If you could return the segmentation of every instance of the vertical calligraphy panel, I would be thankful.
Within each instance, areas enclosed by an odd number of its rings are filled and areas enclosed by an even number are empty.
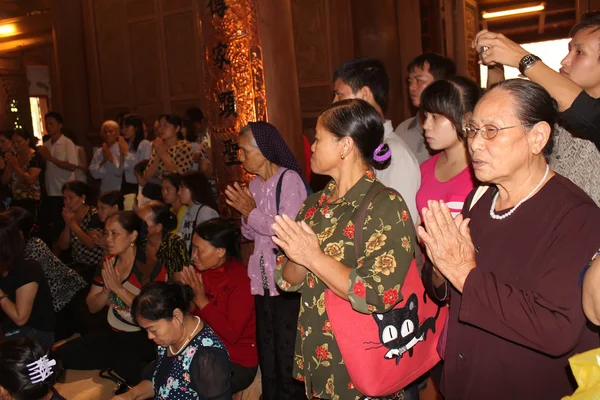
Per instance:
[[[209,0],[205,2],[203,30],[206,45],[208,113],[210,117],[209,129],[211,133],[213,155],[215,160],[225,160],[214,165],[219,193],[223,193],[226,186],[236,181],[248,183],[251,178],[240,166],[237,156],[237,136],[240,129],[250,121],[267,120],[266,96],[265,92],[262,49],[259,34],[255,0]],[[232,213],[224,201],[223,196],[219,196],[219,206],[221,215],[231,217]]]

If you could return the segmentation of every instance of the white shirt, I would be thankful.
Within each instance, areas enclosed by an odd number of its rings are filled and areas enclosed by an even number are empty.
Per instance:
[[[427,147],[423,133],[419,125],[417,117],[413,117],[404,121],[396,128],[395,132],[399,137],[403,139],[415,156],[419,164],[419,165],[430,158],[431,156]]]
[[[208,206],[204,206],[200,204],[196,204],[187,207],[178,232],[178,235],[182,237],[186,243],[186,249],[190,251],[192,243],[192,238],[195,227],[203,222],[214,218],[218,218],[219,216],[218,212]]]
[[[384,124],[384,141],[392,151],[391,162],[385,170],[375,170],[376,177],[385,185],[394,189],[400,193],[405,201],[414,224],[416,224],[419,215],[416,205],[416,195],[421,183],[421,176],[419,164],[416,158],[404,140],[399,136],[395,134],[390,120],[386,120]]]
[[[108,161],[102,165],[101,164],[104,158],[102,147],[96,149],[91,164],[90,162],[89,170],[93,178],[101,180],[100,192],[104,193],[108,191],[116,190],[120,191],[123,175],[123,169],[120,160],[120,151],[118,142],[115,142],[110,148],[110,150],[115,163]]]
[[[46,165],[45,177],[46,191],[48,196],[57,196],[62,197],[62,188],[65,183],[75,179],[75,175],[73,171],[63,169],[51,162],[47,162]],[[60,161],[66,161],[74,165],[78,165],[78,157],[77,150],[74,144],[70,139],[63,135],[61,135],[57,141],[52,145],[52,140],[48,140],[43,144],[50,152],[53,157]]]
[[[135,152],[130,149],[128,155],[124,157],[124,174],[126,182],[133,184],[137,184],[137,180],[134,171],[134,167],[140,162],[144,160],[149,160],[151,156],[152,150],[152,145],[149,141],[144,139],[139,144]]]

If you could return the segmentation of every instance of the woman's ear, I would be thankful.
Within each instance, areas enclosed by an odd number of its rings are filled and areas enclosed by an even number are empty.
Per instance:
[[[86,201],[86,195],[85,194],[81,196],[83,203],[87,202]]]
[[[173,318],[177,320],[179,323],[183,323],[183,312],[179,309],[178,308],[173,311]]]
[[[216,251],[217,249],[217,255],[220,257],[218,258],[222,258],[226,256],[226,249],[224,248],[217,248]]]
[[[137,240],[138,236],[138,232],[136,231],[135,231],[130,234],[131,243],[135,244]]]
[[[551,136],[552,128],[548,123],[543,121],[537,123],[531,130],[528,136],[530,137],[529,140],[532,152],[536,155],[542,153],[542,152],[549,140],[552,140]]]

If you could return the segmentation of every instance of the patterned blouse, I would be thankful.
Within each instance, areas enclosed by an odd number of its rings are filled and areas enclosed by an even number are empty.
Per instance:
[[[103,255],[103,249],[98,247],[91,249],[81,242],[73,232],[71,233],[70,241],[72,249],[72,254],[73,262],[77,264],[94,265],[98,265]],[[95,207],[91,206],[80,224],[81,230],[87,234],[94,230],[103,231],[103,225],[98,216],[98,211]]]
[[[51,292],[54,311],[57,312],[64,308],[72,299],[78,291],[88,286],[84,279],[72,269],[68,267],[56,257],[42,240],[36,237],[32,237],[27,242],[25,249],[25,257],[33,259],[41,265],[50,288]]]
[[[168,149],[168,154],[176,165],[178,169],[177,173],[183,174],[191,170],[193,165],[193,150],[191,144],[184,140],[180,140]],[[155,148],[153,146],[152,154],[147,167],[148,168],[155,163],[159,163],[156,170],[156,178],[161,179],[168,171],[165,170],[164,163],[157,153]]]
[[[296,221],[305,220],[317,234],[322,251],[352,269],[348,283],[350,303],[355,310],[362,313],[385,312],[393,308],[401,299],[400,289],[414,255],[415,231],[407,208],[402,198],[392,194],[381,193],[369,205],[363,228],[363,237],[366,241],[364,254],[356,261],[354,250],[354,240],[355,228],[352,219],[366,193],[375,180],[372,171],[368,171],[342,198],[332,201],[331,197],[337,187],[332,180],[323,191],[308,197],[299,212]],[[284,290],[302,292],[295,353],[294,376],[305,384],[307,398],[317,397],[322,399],[351,400],[364,398],[353,386],[336,342],[325,306],[324,291],[327,287],[317,276],[309,271],[301,284],[293,286],[283,279],[282,273],[287,260],[284,254],[279,254],[275,275],[279,287]],[[397,399],[403,393],[396,393],[380,399]]]
[[[167,400],[223,400],[232,399],[230,379],[231,371],[229,358],[226,348],[209,326],[205,325],[200,331],[178,355],[169,356],[166,348],[158,346],[158,352],[155,369],[152,378],[155,394],[155,399]]]
[[[164,235],[156,254],[157,259],[166,269],[170,278],[172,278],[174,274],[182,271],[183,267],[190,265],[191,263],[184,240],[180,236],[169,232]]]
[[[29,184],[22,181],[14,171],[11,176],[11,182],[10,182],[13,199],[18,200],[32,199],[33,200],[40,200],[41,190],[39,176],[33,184]],[[31,168],[41,168],[41,163],[37,154],[37,152],[33,152],[26,164],[22,166],[22,171],[27,171]]]

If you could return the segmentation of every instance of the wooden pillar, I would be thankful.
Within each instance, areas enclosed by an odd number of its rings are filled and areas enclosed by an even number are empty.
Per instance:
[[[209,116],[214,159],[219,161],[214,165],[220,192],[235,181],[246,182],[253,178],[240,167],[235,144],[240,129],[249,122],[267,120],[277,127],[300,163],[303,159],[299,97],[293,36],[290,0],[279,0],[275,2],[264,0],[221,0],[209,2],[209,7],[205,7],[202,23],[206,49],[207,63],[206,75],[208,102],[207,109]],[[237,216],[224,202],[220,195],[220,215]]]
[[[257,0],[259,19],[259,28],[263,51],[263,61],[268,115],[268,121],[276,126],[302,167],[304,163],[301,114],[293,32],[291,6],[290,0]]]
[[[400,58],[396,7],[395,0],[379,0],[375,1],[351,0],[352,20],[354,31],[355,55],[360,56],[376,57],[384,63],[390,79],[390,90],[386,118],[391,119],[394,126],[398,125],[405,118],[403,100],[407,92],[403,92],[402,75],[400,71],[406,67]],[[421,37],[420,32],[414,36]]]
[[[82,11],[82,2],[78,0],[52,0],[52,7],[54,51],[57,79],[57,87],[53,89],[53,99],[52,110],[60,112],[64,119],[65,127],[73,130],[82,146],[91,151],[87,138],[90,127],[90,115],[88,86],[83,38],[84,38]]]
[[[455,39],[454,42],[454,53],[458,74],[469,77],[477,82],[479,81],[479,75],[478,56],[475,50],[471,48],[471,43],[479,30],[479,12],[476,0],[457,0],[455,3],[454,17],[451,19],[446,19],[446,24],[453,23]]]
[[[583,13],[594,11],[600,11],[600,0],[576,0],[576,22],[579,22]]]

